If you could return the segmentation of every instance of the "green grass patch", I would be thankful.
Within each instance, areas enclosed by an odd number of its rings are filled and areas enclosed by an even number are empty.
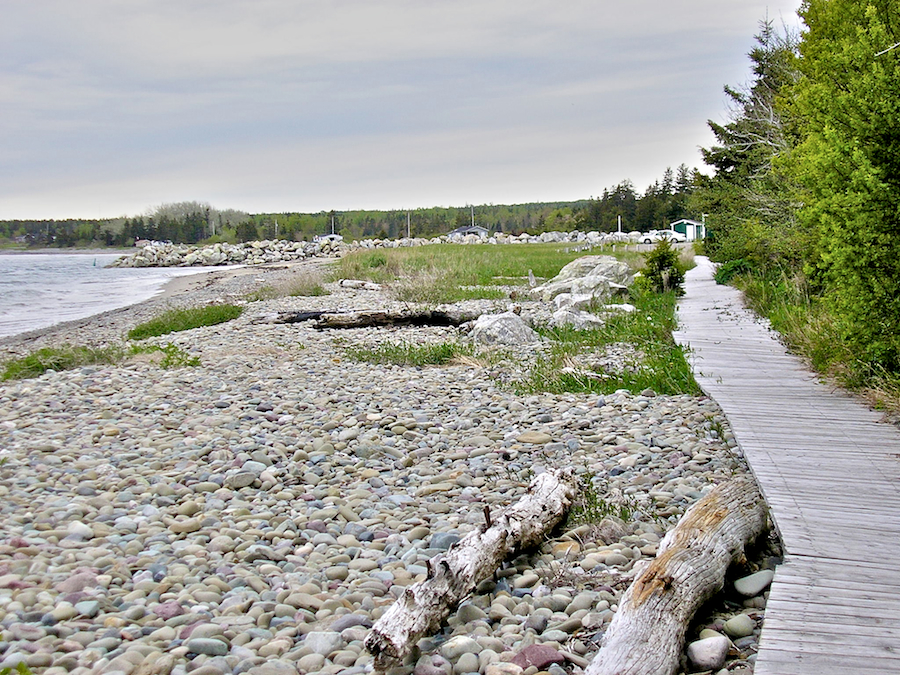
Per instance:
[[[245,299],[249,302],[273,299],[284,297],[310,297],[327,295],[328,293],[323,284],[323,279],[322,275],[304,273],[271,285],[265,285],[246,295]]]
[[[5,362],[0,380],[27,379],[37,377],[48,371],[62,371],[90,365],[116,363],[123,356],[123,349],[119,347],[112,347],[96,348],[83,346],[63,345],[64,346],[42,348],[25,356],[11,359]]]
[[[164,345],[155,345],[149,344],[133,345],[130,350],[131,355],[149,355],[158,359],[158,365],[164,369],[169,369],[181,367],[196,367],[201,365],[201,361],[198,357],[194,356],[172,343],[168,343]]]
[[[472,356],[473,348],[450,341],[431,344],[414,344],[406,342],[396,343],[385,343],[373,348],[351,347],[346,348],[345,352],[349,358],[362,362],[411,366],[444,365],[466,356]]]
[[[676,327],[675,311],[676,297],[674,292],[660,294],[633,287],[630,299],[638,311],[612,314],[603,326],[588,330],[579,330],[569,327],[540,328],[539,333],[552,341],[551,353],[540,358],[528,377],[516,387],[523,393],[547,392],[554,393],[577,392],[611,393],[622,388],[636,394],[648,388],[662,395],[699,394],[700,390],[694,378],[682,347],[673,342],[672,332]],[[625,358],[626,367],[619,369],[592,369],[592,361],[601,360],[609,349],[633,355]]]
[[[127,337],[131,340],[141,340],[200,327],[219,324],[236,318],[241,315],[243,307],[235,305],[226,304],[191,308],[169,310],[149,321],[139,324],[129,331]]]
[[[430,304],[451,303],[469,299],[485,298],[492,299],[506,297],[506,292],[496,286],[527,286],[529,269],[538,280],[545,280],[556,275],[564,265],[586,254],[612,253],[612,249],[577,250],[570,244],[486,245],[482,246],[443,244],[429,246],[354,252],[343,257],[336,271],[337,277],[368,280],[388,285],[400,300]],[[629,256],[638,259],[638,253],[616,253],[617,257]]]

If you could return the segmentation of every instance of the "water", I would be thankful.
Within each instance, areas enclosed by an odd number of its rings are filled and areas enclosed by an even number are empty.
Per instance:
[[[171,278],[207,271],[211,268],[105,268],[122,254],[66,253],[0,254],[0,337],[10,336],[72,320],[86,317],[138,303],[157,295]]]

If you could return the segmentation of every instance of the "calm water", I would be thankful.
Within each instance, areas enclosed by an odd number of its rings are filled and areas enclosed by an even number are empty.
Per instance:
[[[0,337],[9,336],[131,305],[148,299],[161,292],[163,286],[172,278],[202,272],[210,268],[105,268],[120,254],[66,253],[0,254]]]

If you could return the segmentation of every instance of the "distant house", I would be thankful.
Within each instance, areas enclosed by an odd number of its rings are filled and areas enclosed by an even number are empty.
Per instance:
[[[687,241],[691,241],[704,239],[706,234],[705,229],[705,225],[701,222],[688,219],[680,219],[669,224],[669,229],[685,234]]]
[[[339,234],[333,234],[319,235],[315,235],[313,241],[319,243],[330,242],[334,243],[343,241],[343,236]]]
[[[464,236],[472,234],[482,237],[488,237],[490,233],[486,228],[479,226],[474,226],[473,225],[458,227],[449,233],[450,236],[456,235],[460,236]]]

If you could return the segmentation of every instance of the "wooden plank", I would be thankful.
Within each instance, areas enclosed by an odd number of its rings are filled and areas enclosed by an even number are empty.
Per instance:
[[[742,307],[739,291],[713,283],[710,263],[699,258],[698,267],[688,273],[685,296],[679,303],[677,341],[688,348],[688,359],[704,392],[720,405],[768,503],[786,552],[786,563],[778,568],[770,590],[755,669],[756,675],[829,675],[833,673],[900,673],[900,576],[894,563],[900,555],[900,430],[882,421],[882,416],[806,370],[801,360],[787,353],[767,324]],[[858,559],[865,552],[880,556],[876,561]]]

